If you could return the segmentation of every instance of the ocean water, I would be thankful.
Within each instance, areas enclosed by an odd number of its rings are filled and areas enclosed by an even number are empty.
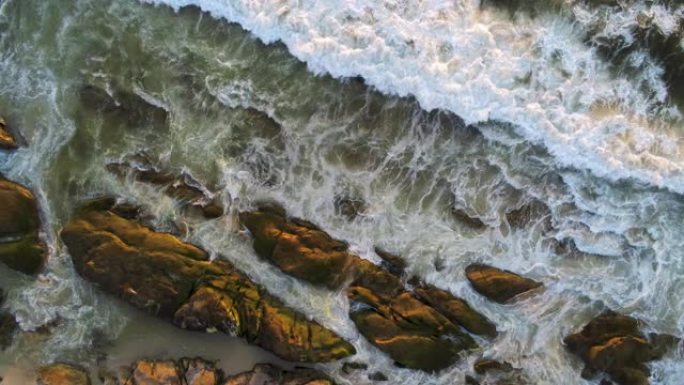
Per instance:
[[[607,307],[644,319],[647,330],[684,336],[684,198],[684,161],[681,111],[670,102],[661,64],[644,56],[629,74],[616,72],[583,37],[589,25],[605,20],[603,34],[625,33],[640,10],[655,13],[664,32],[682,12],[682,7],[642,4],[610,17],[584,5],[570,3],[534,16],[483,6],[477,1],[285,1],[209,0],[203,1],[3,0],[0,5],[0,112],[22,134],[29,145],[12,154],[0,153],[0,173],[32,187],[39,199],[51,256],[46,271],[34,280],[0,267],[0,283],[8,293],[7,308],[16,314],[23,331],[9,350],[0,354],[0,375],[8,385],[23,384],[37,366],[61,359],[112,368],[138,358],[198,355],[220,360],[226,371],[235,372],[262,361],[279,362],[273,356],[229,337],[199,335],[165,327],[102,293],[76,275],[58,233],[80,200],[112,193],[147,207],[159,229],[178,231],[219,258],[227,258],[286,303],[338,332],[357,346],[357,359],[386,374],[392,384],[461,384],[477,358],[483,355],[510,362],[532,384],[593,384],[580,377],[581,363],[565,351],[560,340]],[[350,245],[362,257],[377,261],[372,248],[379,245],[406,258],[409,272],[463,297],[498,325],[500,336],[447,370],[432,375],[399,368],[363,339],[347,317],[348,305],[344,293],[311,288],[258,259],[236,223],[235,213],[263,199],[277,200],[292,214],[311,220]],[[163,168],[188,173],[218,194],[230,211],[220,220],[204,221],[189,217],[158,189],[107,173],[106,164],[143,153]],[[463,268],[476,260],[512,270],[544,282],[545,291],[510,305],[492,304],[469,289]],[[545,231],[542,219],[521,230],[509,227],[504,214],[536,199],[548,205],[553,229]],[[679,350],[652,364],[652,384],[673,385],[684,375],[684,352]],[[366,201],[367,210],[351,222],[335,211],[335,198],[346,195]],[[280,125],[280,130],[254,130],[244,123],[248,108],[259,110]],[[338,363],[317,366],[343,384],[371,384],[362,373],[346,375]],[[455,207],[483,220],[489,228],[473,231],[450,214]],[[134,114],[120,114],[102,107],[107,92],[134,107]],[[570,255],[557,253],[550,240],[573,240],[579,251]]]

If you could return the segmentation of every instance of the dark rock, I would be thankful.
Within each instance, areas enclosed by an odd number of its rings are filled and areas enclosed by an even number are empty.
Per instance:
[[[104,290],[145,311],[171,321],[179,327],[197,331],[216,330],[245,338],[250,342],[271,351],[286,360],[304,362],[325,362],[345,357],[355,353],[354,348],[335,334],[301,314],[290,310],[226,261],[210,262],[206,252],[167,233],[158,233],[132,220],[126,219],[101,207],[97,209],[83,210],[62,230],[61,236],[71,255],[78,273]]]
[[[383,382],[388,381],[388,379],[386,375],[384,373],[380,372],[374,372],[368,376],[369,380],[376,382]]]
[[[37,377],[37,385],[90,385],[91,383],[87,373],[84,369],[68,364],[57,363],[49,366],[44,367],[38,370]]]
[[[404,275],[405,271],[407,265],[405,260],[399,256],[388,252],[378,247],[375,247],[374,250],[377,255],[383,260],[381,266],[394,275],[400,277]]]
[[[432,372],[440,370],[454,363],[458,358],[459,353],[477,346],[470,336],[463,333],[445,317],[434,309],[421,302],[410,293],[404,292],[390,299],[379,297],[367,288],[357,286],[347,289],[350,302],[350,317],[364,337],[381,350],[388,354],[400,366]]]
[[[40,222],[36,200],[32,192],[22,185],[4,179],[0,176],[0,218],[0,261],[15,270],[28,274],[36,274],[42,267],[46,257],[46,248],[39,236]]]
[[[480,359],[474,363],[474,369],[476,373],[482,375],[490,371],[509,372],[513,370],[513,367],[509,363],[505,362],[500,362],[495,360],[489,359]]]
[[[474,378],[468,375],[465,376],[465,381],[466,385],[480,385],[480,382],[478,381]]]
[[[7,349],[11,344],[13,339],[14,333],[18,326],[16,321],[14,317],[10,314],[4,312],[0,312],[0,351]],[[2,289],[0,289],[0,306],[4,301],[4,293]]]
[[[296,368],[290,372],[269,364],[259,364],[254,367],[252,371],[245,372],[229,378],[223,385],[335,385],[334,381],[324,374],[313,369],[305,368]]]
[[[339,196],[335,198],[335,209],[338,214],[343,216],[352,221],[362,214],[367,210],[367,204],[362,200],[343,196]]]
[[[136,164],[123,162],[125,163],[112,163],[107,165],[107,170],[118,176],[123,177],[130,175],[138,181],[157,186],[163,189],[164,193],[179,202],[182,207],[191,207],[199,209],[204,217],[208,219],[212,219],[217,218],[223,215],[224,209],[222,203],[216,199],[211,197],[201,183],[196,180],[189,175],[185,174],[177,176],[167,172],[161,171],[148,163]]]
[[[368,367],[368,365],[364,363],[360,362],[345,362],[342,367],[342,371],[346,374],[349,374],[354,371],[361,370],[366,370]]]
[[[4,119],[0,116],[0,150],[13,150],[18,147],[15,138],[11,134],[8,129]]]
[[[522,229],[535,222],[540,222],[542,231],[547,231],[552,228],[551,217],[551,212],[547,205],[536,199],[534,199],[518,208],[506,213],[505,217],[510,226],[515,229]]]
[[[653,335],[648,338],[640,332],[640,322],[634,318],[609,311],[606,311],[591,321],[578,333],[567,336],[564,340],[567,349],[582,359],[586,366],[582,376],[589,376],[599,371],[609,374],[611,379],[619,385],[647,385],[650,374],[644,363],[660,358],[665,351],[658,345],[663,341],[675,341],[670,338]]]
[[[113,86],[111,94],[107,91],[95,85],[85,85],[80,88],[79,92],[80,100],[83,106],[106,116],[110,120],[123,122],[130,127],[143,127],[148,126],[158,129],[166,129],[168,121],[168,112],[162,107],[152,104],[136,93],[127,90],[122,87]]]
[[[415,291],[418,297],[441,313],[452,322],[463,327],[472,333],[485,336],[492,338],[496,337],[497,333],[496,326],[483,315],[472,309],[465,300],[455,297],[450,293],[432,286],[417,287]]]
[[[504,303],[516,296],[520,294],[542,286],[543,284],[508,271],[482,264],[471,264],[466,269],[466,275],[472,286],[477,292],[490,299],[500,303]]]
[[[485,228],[488,226],[478,218],[472,217],[462,209],[457,209],[453,208],[451,212],[453,217],[458,221],[462,223],[471,228],[480,230]]]

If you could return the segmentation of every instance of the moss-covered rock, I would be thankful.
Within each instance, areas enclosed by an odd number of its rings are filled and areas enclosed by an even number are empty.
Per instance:
[[[37,385],[90,385],[91,383],[87,372],[82,368],[72,365],[59,363],[40,368],[37,373]]]
[[[0,116],[0,150],[13,150],[17,148],[17,144],[15,138],[12,136],[7,127],[4,119]]]
[[[636,319],[610,311],[606,311],[589,322],[580,332],[567,336],[564,340],[567,349],[582,359],[586,366],[582,377],[590,377],[598,371],[607,373],[613,381],[620,385],[647,385],[650,374],[644,363],[660,358],[667,349],[659,344],[663,341],[667,341],[671,344],[677,340],[670,338],[662,338],[655,334],[647,337],[640,331],[641,323]]]
[[[503,304],[518,295],[542,286],[542,283],[526,278],[514,273],[483,264],[471,264],[466,269],[466,275],[472,286],[477,292],[492,300]]]
[[[21,185],[5,179],[0,176],[0,218],[0,261],[11,268],[27,274],[36,274],[42,267],[46,257],[46,247],[39,237],[40,223],[36,199],[29,189]]]
[[[61,236],[69,251],[79,274],[104,290],[147,312],[169,320],[180,327],[198,331],[217,330],[245,338],[250,342],[273,352],[286,360],[302,362],[325,362],[345,357],[355,353],[354,348],[331,331],[284,306],[281,302],[261,288],[227,262],[211,262],[206,252],[169,234],[155,232],[133,220],[124,218],[99,205],[81,211],[62,231]]]
[[[415,292],[421,299],[433,307],[455,324],[460,325],[472,333],[492,338],[496,337],[497,333],[496,325],[494,324],[483,315],[476,311],[464,300],[454,296],[450,293],[435,287],[427,285],[427,286],[416,288]]]
[[[381,350],[388,354],[396,363],[404,367],[432,372],[448,367],[457,361],[459,353],[477,346],[470,336],[464,333],[439,312],[420,301],[411,293],[405,291],[390,299],[383,298],[364,287],[355,286],[348,289],[348,295],[351,303],[350,316],[362,335]]]

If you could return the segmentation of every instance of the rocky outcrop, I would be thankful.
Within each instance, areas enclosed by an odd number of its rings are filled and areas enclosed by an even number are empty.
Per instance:
[[[39,237],[40,222],[37,203],[33,194],[28,188],[5,179],[0,175],[0,221],[0,262],[15,270],[28,274],[36,274],[42,267],[46,257],[46,247]]]
[[[475,334],[492,338],[497,337],[497,330],[495,325],[483,315],[476,311],[464,300],[456,297],[446,291],[429,285],[416,288],[415,293],[424,301],[433,307],[441,313],[453,323],[461,326],[470,332]]]
[[[151,184],[162,188],[165,194],[179,202],[182,207],[189,208],[193,208],[199,210],[204,217],[208,219],[216,218],[222,216],[224,212],[223,204],[196,180],[187,174],[175,175],[168,172],[162,171],[145,161],[132,163],[134,162],[111,163],[107,165],[107,169],[114,174],[121,177],[130,176],[140,182]]]
[[[265,364],[258,364],[250,371],[242,373],[227,379],[223,385],[335,385],[334,381],[322,373],[312,369],[304,368],[296,368],[291,371],[283,370],[273,365]]]
[[[477,346],[470,336],[464,333],[439,312],[422,302],[409,292],[403,292],[391,298],[384,298],[361,286],[355,286],[348,289],[348,295],[350,299],[350,316],[363,336],[395,360],[398,365],[413,369],[428,371],[438,371],[451,365],[457,361],[459,353]]]
[[[676,339],[668,336],[658,335],[645,336],[640,330],[641,325],[639,321],[633,318],[610,311],[606,311],[592,320],[578,333],[567,336],[564,340],[567,349],[585,362],[585,368],[581,375],[585,378],[591,378],[598,372],[603,372],[609,375],[613,381],[620,385],[647,385],[650,374],[646,363],[659,358],[667,351],[668,345],[676,345]]]
[[[68,364],[58,363],[38,369],[36,385],[90,385],[91,383],[87,373],[84,369]]]
[[[9,131],[4,119],[0,116],[0,150],[13,150],[18,147],[15,139]]]
[[[543,284],[516,274],[509,271],[482,264],[471,264],[466,269],[466,275],[474,290],[486,297],[494,301],[501,303],[505,303],[518,295],[543,286]]]
[[[173,322],[176,326],[197,331],[216,330],[246,338],[248,342],[262,347],[287,360],[301,362],[327,362],[356,353],[351,345],[323,326],[288,308],[227,262],[219,261],[211,262],[205,251],[170,234],[156,232],[132,220],[117,215],[112,201],[108,208],[102,201],[95,205],[85,206],[63,229],[61,236],[71,255],[76,269],[80,275],[106,291],[143,310]]]
[[[272,263],[288,274],[315,285],[337,290],[350,283],[347,292],[350,302],[350,317],[364,337],[387,354],[400,366],[428,371],[437,371],[455,363],[461,352],[478,346],[474,341],[461,327],[473,333],[491,337],[496,335],[496,327],[483,316],[475,311],[464,301],[443,290],[421,284],[414,294],[408,291],[400,279],[404,275],[405,263],[401,258],[376,248],[376,252],[383,260],[382,267],[349,252],[347,243],[335,239],[312,223],[296,218],[289,218],[281,207],[274,204],[263,204],[256,210],[239,214],[241,221],[252,234],[254,248],[259,255]]]

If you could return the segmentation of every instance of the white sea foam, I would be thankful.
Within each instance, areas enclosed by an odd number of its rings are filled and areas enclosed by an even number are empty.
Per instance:
[[[532,19],[521,17],[513,23],[504,13],[481,8],[478,0],[408,2],[351,0],[343,2],[333,0],[299,1],[265,0],[141,0],[146,2],[169,5],[177,9],[187,5],[196,5],[216,16],[241,24],[265,42],[283,41],[294,55],[307,63],[311,71],[339,76],[361,75],[370,84],[385,92],[402,95],[414,94],[425,109],[444,108],[455,112],[471,123],[491,119],[513,122],[517,130],[529,140],[546,145],[562,165],[591,170],[597,175],[611,179],[631,178],[684,193],[684,148],[673,128],[661,122],[661,118],[678,119],[680,113],[665,104],[666,88],[660,78],[662,69],[653,62],[636,77],[613,77],[597,52],[583,44],[578,25],[553,13]],[[610,22],[622,24],[613,28],[621,31],[632,25],[631,14],[623,14],[621,18],[613,17]],[[657,19],[666,31],[672,20],[659,13]],[[591,12],[579,9],[577,13],[589,19]],[[645,85],[652,90],[647,94],[639,88]]]

